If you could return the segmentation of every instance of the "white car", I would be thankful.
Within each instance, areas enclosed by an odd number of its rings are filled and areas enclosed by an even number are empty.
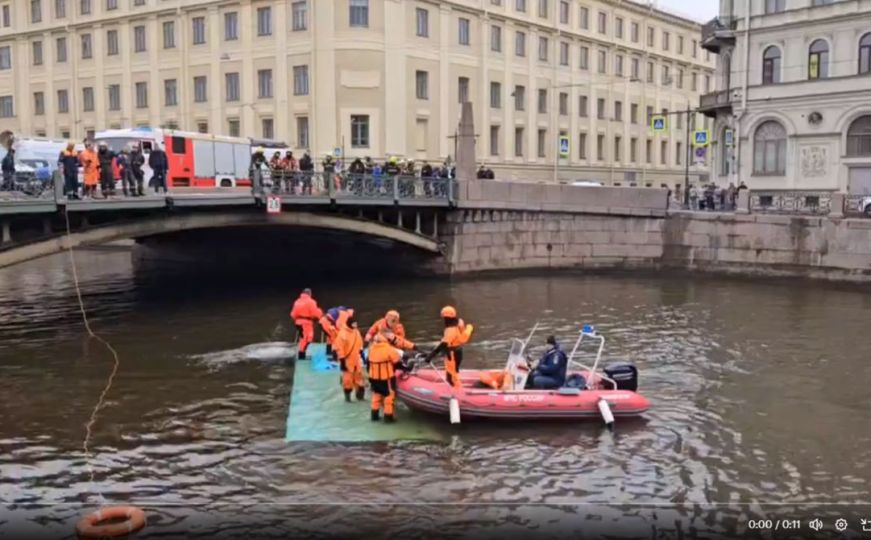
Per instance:
[[[594,181],[575,181],[570,184],[571,186],[592,187],[601,187],[605,185],[600,182]]]
[[[871,196],[864,196],[859,202],[857,206],[859,211],[860,212],[864,213],[867,217],[871,217]]]

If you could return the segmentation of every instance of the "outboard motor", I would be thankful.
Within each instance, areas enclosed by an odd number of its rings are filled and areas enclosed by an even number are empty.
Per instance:
[[[604,369],[605,374],[617,384],[615,390],[637,391],[638,385],[638,370],[633,364],[627,363],[615,363],[607,366]]]

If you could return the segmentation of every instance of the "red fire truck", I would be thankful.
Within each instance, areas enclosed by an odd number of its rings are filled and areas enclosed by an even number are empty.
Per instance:
[[[145,127],[127,129],[117,129],[98,132],[95,137],[97,142],[106,142],[110,149],[116,153],[133,144],[138,144],[142,150],[146,161],[144,169],[146,185],[150,180],[153,172],[147,165],[149,155],[154,148],[161,148],[166,152],[169,165],[167,176],[167,186],[171,188],[184,187],[225,187],[250,186],[249,169],[252,152],[252,147],[250,139]]]

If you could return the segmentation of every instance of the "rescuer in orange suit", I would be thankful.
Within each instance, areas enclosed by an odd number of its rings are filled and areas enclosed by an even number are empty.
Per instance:
[[[357,400],[363,400],[365,396],[365,390],[361,354],[363,347],[363,339],[356,322],[353,309],[347,309],[339,313],[336,326],[338,330],[334,343],[334,349],[339,360],[342,373],[342,385],[346,401],[351,402],[351,391],[355,391]]]
[[[96,191],[100,176],[100,165],[97,153],[95,152],[91,141],[85,143],[85,150],[78,156],[83,169],[84,184],[83,193],[84,197],[95,197]]]
[[[365,337],[366,344],[371,342],[376,335],[384,330],[388,330],[392,340],[390,344],[398,349],[418,351],[418,347],[413,343],[405,339],[405,331],[404,327],[400,321],[400,314],[394,310],[389,310],[384,318],[380,319],[373,324],[368,331]]]
[[[340,314],[346,309],[343,305],[338,307],[331,308],[320,318],[319,323],[326,339],[327,349],[327,353],[330,357],[334,355],[334,345],[335,339],[338,333],[338,329],[336,325]]]
[[[311,289],[306,288],[294,303],[290,315],[293,320],[299,334],[298,359],[305,359],[306,350],[309,344],[313,341],[314,335],[314,322],[321,318],[323,314],[317,303],[313,298]]]
[[[380,412],[383,406],[385,422],[391,423],[395,421],[394,414],[394,406],[396,390],[396,384],[395,373],[402,360],[402,352],[396,349],[391,343],[396,337],[389,329],[381,329],[373,338],[373,342],[369,349],[368,358],[368,371],[370,384],[372,392],[371,409],[371,421],[378,421],[380,417]]]
[[[458,317],[456,309],[451,306],[445,306],[441,311],[441,316],[444,320],[445,328],[442,340],[436,348],[426,356],[427,362],[439,354],[445,354],[445,370],[448,383],[457,389],[461,389],[462,385],[459,374],[460,367],[463,355],[462,346],[466,344],[470,339],[474,329],[473,325],[467,324]]]

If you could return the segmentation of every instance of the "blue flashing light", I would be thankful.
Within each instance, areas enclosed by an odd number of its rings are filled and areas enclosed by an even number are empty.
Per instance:
[[[149,132],[153,132],[153,128],[146,126],[138,126],[132,129],[135,131]]]
[[[595,329],[592,325],[585,324],[582,328],[582,332],[586,334],[590,334],[594,333]]]

